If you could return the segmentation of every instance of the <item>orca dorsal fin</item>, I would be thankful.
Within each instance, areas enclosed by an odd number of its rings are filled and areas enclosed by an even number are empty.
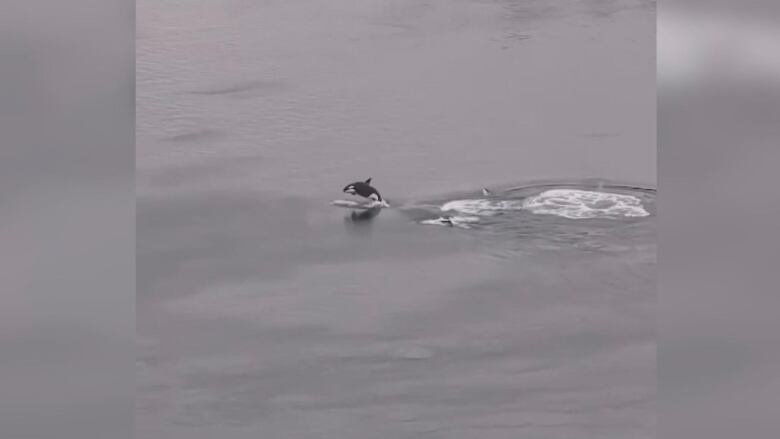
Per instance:
[[[372,179],[370,176],[366,181],[365,179],[365,183],[367,184],[370,184]]]

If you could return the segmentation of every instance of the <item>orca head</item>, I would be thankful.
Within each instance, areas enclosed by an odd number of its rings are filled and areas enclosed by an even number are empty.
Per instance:
[[[366,197],[368,197],[370,193],[377,191],[372,187],[370,185],[372,178],[368,178],[367,180],[363,181],[358,181],[351,183],[347,185],[343,188],[343,192],[353,195],[360,195]]]
[[[343,192],[353,195],[355,195],[356,192],[354,183],[348,185],[343,188]]]

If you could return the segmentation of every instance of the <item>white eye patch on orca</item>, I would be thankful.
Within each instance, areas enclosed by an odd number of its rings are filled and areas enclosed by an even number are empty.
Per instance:
[[[379,199],[379,197],[377,193],[371,193],[368,198],[374,200],[374,201],[378,201]]]

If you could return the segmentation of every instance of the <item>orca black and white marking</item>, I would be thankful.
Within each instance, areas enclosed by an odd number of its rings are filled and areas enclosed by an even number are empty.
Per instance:
[[[367,179],[368,180],[351,183],[344,187],[343,192],[353,195],[357,195],[371,200],[385,206],[387,205],[378,191],[371,184],[372,177]]]

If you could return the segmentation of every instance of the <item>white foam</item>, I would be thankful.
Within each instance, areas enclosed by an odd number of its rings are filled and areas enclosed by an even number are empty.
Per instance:
[[[523,208],[535,214],[550,214],[572,219],[612,218],[627,217],[644,217],[649,215],[642,205],[642,201],[637,197],[630,195],[570,189],[557,189],[546,191],[538,195],[523,200]]]
[[[350,200],[333,200],[330,204],[334,206],[352,208],[366,208],[368,207],[367,203]]]
[[[476,199],[465,199],[463,200],[456,200],[448,202],[441,206],[439,210],[446,211],[454,211],[471,215],[477,215],[484,216],[493,215],[502,211],[522,209],[522,203],[518,200],[506,200],[502,201],[498,200]]]
[[[440,207],[441,211],[448,212],[452,211],[468,215],[485,216],[495,215],[507,211],[526,210],[536,214],[542,214],[555,215],[572,219],[612,218],[631,217],[644,217],[649,215],[639,198],[631,195],[573,189],[553,189],[522,200],[464,199],[447,202]]]
[[[334,206],[341,207],[356,209],[369,209],[377,207],[391,207],[385,200],[379,201],[374,200],[370,201],[342,200],[334,200],[329,203]]]

